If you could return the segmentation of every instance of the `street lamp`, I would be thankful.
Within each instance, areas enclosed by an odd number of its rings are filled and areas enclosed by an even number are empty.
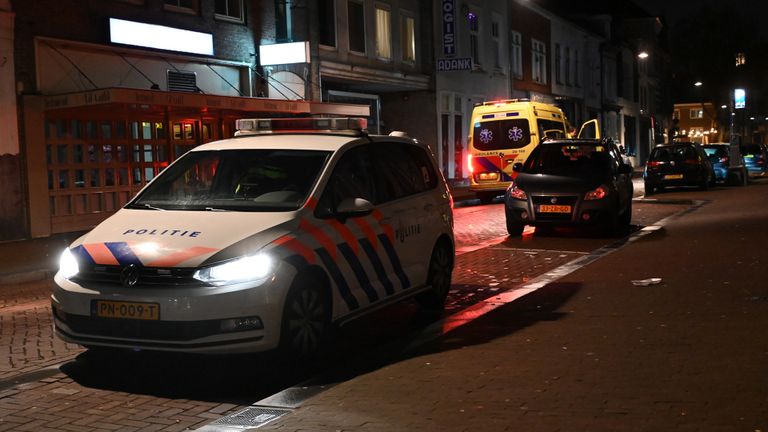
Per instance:
[[[649,57],[649,56],[648,52],[644,51],[640,51],[637,56],[641,59],[645,59]]]
[[[693,86],[700,87],[704,84],[700,81],[697,81],[693,84],[695,85]]]

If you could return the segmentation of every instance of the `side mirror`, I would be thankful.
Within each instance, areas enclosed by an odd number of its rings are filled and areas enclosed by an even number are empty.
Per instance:
[[[371,213],[375,209],[372,203],[362,198],[346,198],[337,207],[335,213],[336,217],[343,219],[351,217],[363,216]]]
[[[512,168],[513,172],[518,172],[518,173],[522,170],[523,164],[520,162],[516,162],[518,163],[514,163]]]
[[[619,174],[626,174],[628,175],[632,173],[633,169],[631,165],[627,164],[621,164],[618,170]]]

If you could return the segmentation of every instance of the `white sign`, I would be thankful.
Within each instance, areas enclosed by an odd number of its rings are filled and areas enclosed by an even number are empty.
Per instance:
[[[110,41],[114,43],[181,52],[206,55],[214,55],[212,34],[186,30],[164,26],[110,18]]]
[[[463,71],[472,70],[473,66],[472,58],[468,57],[466,58],[445,58],[437,59],[437,71]]]
[[[278,65],[300,63],[308,63],[310,59],[310,55],[309,42],[299,42],[265,45],[260,45],[259,50],[259,62],[261,66]]]
[[[745,108],[746,104],[746,93],[744,89],[735,89],[734,92],[734,108],[737,109],[741,109]]]

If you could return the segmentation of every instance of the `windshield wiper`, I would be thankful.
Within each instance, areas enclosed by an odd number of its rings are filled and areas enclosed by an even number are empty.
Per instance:
[[[218,208],[210,207],[205,207],[204,209],[205,211],[218,212],[229,212],[230,210]]]
[[[153,206],[147,203],[142,203],[138,204],[133,204],[129,207],[134,208],[145,209],[161,211],[165,211],[165,209]]]

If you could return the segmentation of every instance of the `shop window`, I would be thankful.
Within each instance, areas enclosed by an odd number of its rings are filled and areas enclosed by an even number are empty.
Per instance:
[[[123,163],[127,162],[126,147],[127,146],[121,145],[117,145],[116,148],[116,152],[117,160],[119,163]]]
[[[145,168],[144,169],[144,173],[145,181],[147,182],[151,181],[154,177],[154,171],[152,167],[147,167]]]
[[[130,161],[136,163],[141,162],[141,146],[137,145],[133,145],[131,154],[132,156]]]
[[[73,162],[76,163],[83,163],[83,145],[81,144],[75,144],[73,147]]]
[[[132,181],[133,185],[140,185],[142,182],[141,169],[139,168],[134,168],[133,171],[133,177]]]
[[[153,146],[151,145],[144,145],[144,162],[152,162],[154,161],[153,154]]]
[[[68,152],[67,145],[65,144],[63,145],[57,145],[57,162],[60,164],[64,164],[68,163]]]
[[[97,149],[96,145],[92,144],[88,144],[88,162],[96,162],[97,160]]]
[[[115,186],[115,172],[114,168],[106,168],[104,172],[105,174],[105,186]]]
[[[98,169],[91,169],[90,172],[90,186],[93,187],[100,187],[101,183],[100,174]]]
[[[118,139],[125,139],[126,137],[126,129],[125,122],[123,121],[118,121],[115,123],[114,134],[115,138]]]
[[[82,129],[81,131],[82,126],[81,122],[78,120],[72,120],[70,125],[71,129],[70,131],[72,138],[78,139],[82,138]]]
[[[102,122],[101,125],[101,134],[103,139],[112,139],[112,124],[109,122]]]
[[[58,189],[65,189],[69,187],[69,171],[67,170],[60,170],[58,173]]]
[[[108,144],[106,144],[102,146],[102,153],[103,159],[102,159],[104,163],[111,163],[113,159],[112,149],[112,145]]]
[[[142,129],[142,139],[148,140],[152,139],[152,124],[149,122],[143,122],[141,123]]]
[[[95,139],[97,138],[97,134],[98,128],[97,123],[93,121],[88,121],[86,124],[86,138],[91,139]]]
[[[83,169],[79,169],[74,171],[75,175],[74,183],[76,188],[83,188],[85,185],[85,172]]]

